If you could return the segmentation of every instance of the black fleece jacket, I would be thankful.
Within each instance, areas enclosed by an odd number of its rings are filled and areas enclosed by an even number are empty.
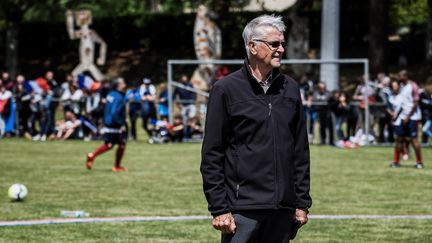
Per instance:
[[[203,181],[203,188],[208,204],[209,210],[213,216],[240,210],[275,209],[295,210],[295,208],[309,208],[313,204],[309,194],[310,184],[310,169],[309,148],[304,115],[298,85],[294,80],[274,69],[272,74],[273,80],[266,94],[260,85],[252,76],[247,60],[241,69],[216,82],[210,93],[202,152],[201,170]]]

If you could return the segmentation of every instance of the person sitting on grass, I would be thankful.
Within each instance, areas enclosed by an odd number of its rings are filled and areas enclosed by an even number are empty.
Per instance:
[[[56,140],[66,140],[70,138],[81,125],[82,124],[80,119],[78,119],[76,115],[70,110],[66,110],[65,113],[65,119],[61,121],[57,122],[56,129],[57,133],[56,134]]]
[[[184,125],[182,121],[182,117],[181,116],[177,116],[174,118],[174,122],[172,125],[168,125],[167,127],[170,135],[171,141],[171,142],[175,143],[178,142],[182,142],[184,137]]]
[[[86,167],[90,170],[92,169],[94,162],[97,156],[111,149],[116,144],[118,145],[115,158],[115,164],[111,171],[116,172],[128,171],[126,168],[121,166],[121,162],[126,146],[127,138],[126,109],[125,91],[126,85],[123,78],[117,78],[112,81],[112,90],[107,94],[104,115],[104,126],[103,131],[104,135],[104,144],[91,153],[87,153]]]
[[[158,120],[155,124],[153,135],[151,139],[149,140],[154,144],[162,144],[167,143],[171,140],[168,128],[169,125],[168,118],[164,117],[161,117],[161,120]]]
[[[194,116],[196,117],[191,118],[188,120],[187,129],[187,138],[194,140],[199,140],[203,138],[203,128],[201,125],[201,124],[200,120],[198,116]]]

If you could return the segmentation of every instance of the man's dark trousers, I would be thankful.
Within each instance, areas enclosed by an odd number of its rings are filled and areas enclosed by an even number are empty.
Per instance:
[[[235,220],[236,227],[235,234],[230,234],[228,235],[222,234],[222,243],[263,243],[267,242],[278,243],[284,243],[289,242],[290,238],[293,221],[293,212],[288,210],[251,210],[247,211],[242,211],[234,212],[233,216]]]

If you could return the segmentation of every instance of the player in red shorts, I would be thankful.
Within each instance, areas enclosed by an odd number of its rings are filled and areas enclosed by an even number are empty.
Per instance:
[[[126,85],[123,78],[117,78],[112,81],[112,90],[107,95],[104,113],[104,126],[103,130],[104,134],[104,144],[102,145],[93,152],[87,155],[86,167],[90,170],[93,166],[94,161],[97,156],[111,149],[114,145],[118,145],[115,158],[115,164],[111,171],[118,172],[127,171],[126,168],[121,166],[121,161],[125,150],[127,139],[126,109],[125,91]]]

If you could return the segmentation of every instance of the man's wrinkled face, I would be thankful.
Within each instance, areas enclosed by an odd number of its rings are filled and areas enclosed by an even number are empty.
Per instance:
[[[273,27],[265,27],[263,33],[260,38],[256,38],[252,39],[249,45],[250,51],[251,49],[251,54],[255,56],[258,60],[272,68],[276,68],[280,67],[281,63],[282,56],[285,50],[283,46],[282,46],[285,41],[283,33],[279,31]]]

